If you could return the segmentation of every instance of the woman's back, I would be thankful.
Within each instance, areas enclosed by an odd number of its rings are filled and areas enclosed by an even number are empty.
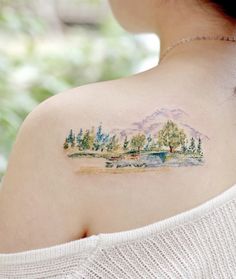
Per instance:
[[[209,61],[197,64],[192,61],[179,65],[181,72],[177,72],[172,64],[169,69],[167,64],[156,71],[151,71],[145,75],[121,82],[117,81],[117,86],[111,85],[109,93],[103,93],[104,98],[100,103],[108,103],[105,111],[107,119],[96,116],[102,123],[105,130],[114,130],[119,133],[127,133],[132,141],[132,135],[140,132],[149,133],[154,137],[158,138],[158,132],[169,119],[175,122],[179,128],[183,128],[188,137],[187,145],[191,147],[191,136],[194,137],[196,150],[198,143],[197,139],[201,137],[201,146],[204,154],[203,163],[199,165],[188,163],[184,165],[179,162],[165,167],[133,169],[129,170],[124,167],[114,171],[109,169],[103,174],[99,173],[88,176],[89,191],[91,191],[91,199],[87,209],[93,221],[88,231],[90,235],[101,232],[111,232],[134,228],[154,222],[191,208],[226,189],[236,181],[235,164],[236,159],[235,138],[236,134],[235,123],[235,114],[236,96],[234,96],[234,81],[233,74],[235,66],[231,68],[231,73],[217,67],[217,58],[211,65]],[[103,111],[103,106],[96,102],[96,109]],[[87,127],[97,123],[95,119],[89,123]],[[74,160],[75,168],[78,161]],[[175,67],[178,69],[178,60]],[[176,150],[181,150],[180,146]]]
[[[205,202],[229,189],[236,182],[235,113],[236,98],[235,94],[235,44],[231,42],[209,40],[192,42],[178,47],[178,51],[170,53],[158,66],[148,71],[128,78],[86,85],[58,95],[47,100],[29,115],[21,129],[11,156],[0,197],[0,253],[11,253],[50,246],[62,243],[67,247],[67,242],[93,236],[100,241],[99,234],[131,230],[154,223],[172,216],[172,220],[179,221],[177,214],[184,211],[187,215],[190,224],[192,215],[191,209]],[[219,222],[224,214],[218,209],[222,213],[218,217],[212,212],[209,220],[196,229],[190,242],[203,242],[204,228],[212,230],[210,235],[218,245],[226,245],[217,239],[221,230]],[[233,242],[235,229],[235,208],[233,204],[224,212],[229,218],[221,223],[231,236],[225,239],[227,245]],[[233,256],[236,247],[232,245],[228,260],[222,263],[222,270],[235,264]],[[211,249],[210,241],[200,253],[205,256]],[[211,274],[212,268],[203,270],[205,257],[200,269],[205,275]],[[159,260],[170,260],[171,255],[163,255]],[[216,227],[209,228],[211,220],[218,223]],[[92,259],[90,251],[86,249],[86,259]],[[235,270],[229,267],[227,273],[232,275]],[[102,247],[91,241],[92,248]],[[235,193],[232,189],[230,197],[235,197]],[[217,262],[224,255],[218,254]],[[207,205],[206,211],[214,208]],[[198,210],[199,217],[203,210]]]
[[[235,256],[236,250],[235,240],[236,212],[236,183],[227,190],[197,207],[167,219],[137,229],[113,233],[100,234],[50,247],[10,254],[0,254],[0,275],[1,279],[28,278],[56,278],[60,279],[65,278],[69,279],[76,278],[161,278],[235,278],[236,270],[236,260]]]
[[[169,119],[174,122],[188,134],[188,146],[191,146],[191,136],[195,138],[197,150],[197,139],[201,137],[205,163],[198,165],[187,164],[183,166],[180,162],[165,167],[141,168],[127,168],[109,169],[103,173],[91,173],[88,177],[85,172],[84,182],[89,185],[88,190],[91,194],[87,209],[90,214],[91,223],[87,233],[91,235],[101,232],[111,232],[135,228],[160,220],[191,208],[226,189],[236,181],[235,164],[236,159],[235,138],[236,134],[235,123],[235,112],[236,98],[234,94],[234,66],[228,67],[228,73],[222,66],[220,57],[210,58],[208,53],[208,60],[197,61],[191,60],[189,56],[183,63],[177,60],[168,67],[168,62],[157,70],[150,71],[132,78],[108,84],[107,91],[102,89],[97,98],[95,112],[103,111],[104,119],[99,112],[92,122],[89,114],[87,128],[101,121],[105,131],[114,131],[118,133],[126,133],[132,141],[132,134],[143,133],[158,138],[158,132]],[[76,165],[80,159],[74,161],[75,168],[84,165]],[[108,104],[104,112],[104,103]],[[94,96],[91,92],[91,103]],[[176,69],[181,69],[180,73]]]
[[[2,192],[2,199],[7,201],[7,196],[14,190],[20,204],[14,207],[18,213],[13,228],[22,224],[20,242],[13,236],[8,238],[11,245],[6,241],[0,243],[2,252],[13,244],[12,251],[26,249],[46,246],[103,232],[113,232],[136,228],[174,215],[194,207],[226,189],[236,181],[235,167],[236,153],[234,142],[236,131],[234,126],[236,98],[234,94],[233,61],[226,64],[216,53],[205,53],[208,59],[204,61],[204,54],[199,55],[201,59],[196,56],[196,60],[188,56],[188,47],[185,46],[185,57],[176,57],[155,69],[124,79],[87,85],[59,95],[46,101],[32,113],[22,130],[12,156],[19,159],[9,165],[9,174],[6,178],[7,187]],[[169,119],[186,133],[186,147],[190,149],[192,136],[194,137],[196,150],[199,137],[202,141],[203,162],[201,164],[169,165],[149,167],[107,167],[101,158],[100,171],[94,168],[92,159],[67,157],[71,150],[63,148],[64,140],[71,129],[79,133],[80,127],[85,131],[93,126],[97,129],[101,124],[102,132],[119,135],[124,133],[130,142],[137,133],[149,133],[157,143],[158,132]],[[218,48],[228,48],[232,57],[235,51],[233,45],[218,42]],[[191,47],[191,55],[194,48],[196,52],[203,42],[198,41]],[[27,223],[31,222],[31,244],[30,246]],[[29,206],[35,208],[31,214],[27,213]],[[169,150],[169,146],[161,146],[165,150]],[[182,145],[176,148],[181,151]],[[57,235],[53,232],[57,227]],[[148,153],[157,151],[155,148]],[[33,150],[25,154],[28,149]],[[42,240],[41,233],[45,236]],[[12,231],[5,227],[6,231]]]

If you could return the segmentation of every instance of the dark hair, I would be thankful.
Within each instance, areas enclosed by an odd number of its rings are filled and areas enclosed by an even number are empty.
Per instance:
[[[235,19],[236,21],[236,13],[235,0],[210,0],[209,2],[214,5],[217,9],[219,11],[228,18],[234,21]]]

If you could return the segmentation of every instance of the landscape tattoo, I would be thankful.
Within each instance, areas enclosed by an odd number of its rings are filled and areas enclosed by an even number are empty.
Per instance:
[[[111,170],[120,171],[127,170],[131,171],[156,169],[162,167],[200,166],[204,163],[203,143],[209,139],[208,137],[187,124],[188,114],[180,109],[170,109],[162,108],[157,110],[140,121],[132,123],[130,127],[126,129],[113,129],[108,131],[103,127],[101,122],[98,126],[85,129],[80,128],[77,130],[70,129],[69,133],[65,139],[63,147],[69,158],[76,158],[79,162],[80,169],[88,172],[95,171],[107,171]]]

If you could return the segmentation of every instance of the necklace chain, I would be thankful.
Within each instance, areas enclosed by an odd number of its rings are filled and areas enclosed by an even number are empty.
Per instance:
[[[219,35],[213,36],[204,35],[202,36],[198,36],[183,38],[178,41],[174,43],[165,50],[161,56],[159,60],[159,65],[162,60],[171,50],[177,46],[185,43],[190,42],[194,40],[216,40],[225,41],[236,42],[236,37],[232,36]]]

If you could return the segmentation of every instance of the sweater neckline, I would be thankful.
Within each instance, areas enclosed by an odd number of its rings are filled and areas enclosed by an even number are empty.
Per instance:
[[[63,243],[61,244],[13,253],[0,253],[0,265],[9,264],[13,264],[34,263],[60,257],[66,257],[78,253],[83,257],[91,256],[91,253],[95,253],[98,248],[117,244],[123,242],[136,240],[150,234],[164,231],[180,225],[189,221],[192,221],[201,218],[214,209],[219,207],[229,201],[236,198],[236,183],[222,192],[195,207],[159,221],[134,229],[111,233],[103,233],[92,235],[88,237]]]

